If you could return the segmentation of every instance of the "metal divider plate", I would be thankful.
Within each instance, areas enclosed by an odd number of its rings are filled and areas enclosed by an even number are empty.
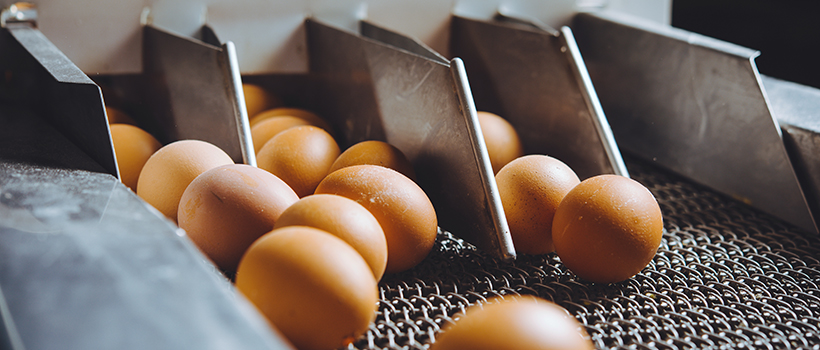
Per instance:
[[[228,43],[220,47],[192,38],[180,36],[149,24],[144,27],[144,73],[148,90],[145,99],[152,108],[152,133],[164,144],[183,139],[195,139],[207,141],[221,147],[235,162],[255,165],[255,154],[250,138],[247,113],[238,73],[232,44]],[[217,40],[213,30],[204,28],[204,38],[213,42]]]
[[[6,142],[20,142],[20,147],[9,145],[3,149],[6,157],[71,168],[102,172],[119,176],[102,100],[100,89],[44,36],[33,23],[25,22],[7,23],[0,36],[0,46],[2,50],[0,64],[6,73],[3,96],[3,118],[8,118],[4,132],[10,132]],[[20,126],[19,130],[12,129],[12,125]]]
[[[812,232],[817,229],[784,146],[777,122],[773,117],[753,61],[758,52],[670,27],[618,14],[581,14],[575,17],[573,25],[582,52],[617,140],[623,148]]]
[[[307,28],[311,74],[321,79],[324,115],[342,129],[342,145],[369,139],[385,140],[403,151],[414,166],[419,184],[430,198],[436,209],[440,226],[451,231],[499,257],[513,258],[515,254],[494,184],[487,174],[489,165],[472,105],[465,105],[461,95],[465,93],[450,65],[422,51],[423,56],[413,53],[418,46],[406,50],[325,25],[314,20],[307,20]]]
[[[526,152],[550,155],[568,164],[582,179],[605,173],[629,176],[591,84],[585,84],[582,77],[587,73],[580,56],[573,56],[577,50],[570,30],[550,31],[519,23],[480,20],[454,16],[452,23],[451,54],[464,59],[478,108],[495,113],[510,121],[519,133]]]

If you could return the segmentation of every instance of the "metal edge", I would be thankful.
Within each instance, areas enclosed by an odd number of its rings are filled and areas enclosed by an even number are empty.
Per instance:
[[[627,169],[612,131],[594,87],[571,29],[564,25],[560,30],[559,38],[567,49],[566,52],[572,70],[578,81],[582,96],[586,101],[591,115],[595,120],[594,124],[602,141],[601,143],[606,152],[615,174],[627,177],[629,177],[629,173]]]
[[[222,54],[227,63],[227,71],[225,72],[227,80],[227,88],[230,96],[234,98],[233,104],[238,136],[243,159],[245,164],[253,166],[257,166],[251,134],[248,114],[244,94],[242,87],[241,75],[235,48],[233,41],[227,41],[222,46]]]
[[[414,38],[388,29],[365,20],[361,20],[359,23],[360,34],[362,37],[377,41],[381,43],[395,48],[401,50],[433,60],[437,61],[442,64],[449,65],[449,60],[439,53],[434,50],[424,43]]]
[[[455,58],[450,61],[450,69],[453,76],[454,84],[457,92],[473,146],[475,158],[483,181],[485,195],[489,202],[490,215],[493,221],[498,245],[497,249],[500,257],[505,260],[512,260],[516,258],[516,253],[500,197],[492,168],[489,162],[489,158],[480,127],[476,110],[463,61],[459,58]]]
[[[54,86],[62,88],[69,88],[73,86],[93,86],[96,90],[96,98],[91,98],[99,102],[100,108],[95,110],[100,112],[101,120],[88,120],[85,130],[76,130],[71,127],[77,123],[61,124],[48,117],[44,118],[79,149],[100,166],[101,170],[119,179],[120,175],[112,140],[103,98],[101,88],[83,72],[38,29],[35,21],[22,21],[18,22],[4,23],[4,27],[9,33],[53,81]],[[92,135],[105,133],[105,146],[100,146],[101,137],[96,140],[87,137],[88,125],[96,129]],[[30,42],[25,39],[33,39],[37,43],[32,46]],[[88,168],[91,172],[100,170]],[[104,125],[91,125],[99,122]],[[66,107],[70,107],[74,104],[69,103]]]
[[[820,234],[820,226],[818,226],[818,221],[809,199],[810,194],[808,194],[804,184],[801,180],[797,170],[785,143],[782,127],[776,116],[767,92],[763,83],[762,78],[756,65],[755,59],[760,55],[758,50],[748,59],[749,65],[759,88],[765,104],[777,133],[780,137],[783,145],[783,152],[785,155],[785,160],[791,170],[791,174],[800,192],[802,200],[809,215],[812,227],[802,227],[816,234]]]
[[[8,343],[4,342],[0,342],[3,347],[10,346],[9,350],[24,350],[25,348],[21,337],[16,327],[1,287],[0,288],[0,324],[2,324]],[[4,338],[0,337],[0,341]]]

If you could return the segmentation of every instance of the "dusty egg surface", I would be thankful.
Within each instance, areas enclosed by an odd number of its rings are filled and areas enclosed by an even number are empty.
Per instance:
[[[234,272],[243,254],[254,241],[272,229],[283,212],[299,199],[295,192],[279,178],[259,168],[241,164],[232,164],[218,167],[207,171],[195,178],[186,189],[181,197],[178,212],[179,226],[187,232],[189,238],[222,270],[229,273]]]
[[[386,273],[393,273],[407,270],[415,266],[427,256],[435,242],[438,222],[434,208],[424,191],[414,182],[395,170],[375,165],[357,165],[340,169],[328,175],[316,189],[316,193],[334,194],[343,196],[354,200],[369,210],[376,218],[384,231],[388,247],[388,258]]]
[[[558,207],[566,194],[581,181],[569,166],[555,158],[544,155],[528,155],[514,160],[502,168],[496,176],[496,183],[515,248],[517,252],[527,254],[546,254],[555,250],[552,236],[553,218]]]
[[[566,266],[579,277],[589,281],[603,283],[619,282],[630,278],[642,270],[651,261],[660,245],[663,233],[663,217],[657,201],[648,189],[636,181],[623,176],[613,175],[600,175],[585,180],[570,191],[559,205],[553,221],[553,239],[557,255]]]

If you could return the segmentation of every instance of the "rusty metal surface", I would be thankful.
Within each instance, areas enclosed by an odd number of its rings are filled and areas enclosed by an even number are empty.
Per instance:
[[[647,268],[631,279],[618,284],[600,285],[579,280],[561,264],[556,255],[519,256],[515,262],[504,262],[492,258],[446,232],[441,233],[433,252],[420,266],[403,274],[388,276],[380,283],[381,298],[377,320],[350,349],[426,349],[443,327],[457,318],[460,311],[491,296],[521,294],[535,295],[551,300],[568,309],[583,325],[597,348],[664,349],[723,348],[741,349],[746,348],[820,348],[820,238],[808,234],[748,206],[650,166],[628,159],[630,174],[649,188],[657,196],[664,215],[665,232],[657,255]]]

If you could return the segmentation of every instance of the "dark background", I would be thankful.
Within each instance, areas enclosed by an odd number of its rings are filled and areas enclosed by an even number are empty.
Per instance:
[[[729,42],[760,51],[761,55],[755,60],[760,73],[785,80],[820,88],[820,0],[673,0],[672,11],[672,26]]]

